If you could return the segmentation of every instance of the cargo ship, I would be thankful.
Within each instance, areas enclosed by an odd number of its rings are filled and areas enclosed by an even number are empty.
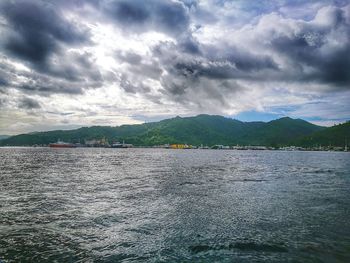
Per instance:
[[[74,144],[65,142],[58,140],[59,141],[55,143],[51,143],[50,142],[49,147],[56,148],[74,148],[78,147]]]

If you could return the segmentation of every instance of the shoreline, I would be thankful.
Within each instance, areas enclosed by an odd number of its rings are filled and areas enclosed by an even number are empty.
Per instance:
[[[127,148],[123,148],[101,147],[79,147],[55,148],[47,146],[0,146],[0,149],[13,149],[18,148],[16,149],[25,148],[39,148],[37,149],[47,148],[56,150],[69,149],[109,149],[120,150],[141,149],[153,149],[174,150],[178,151],[181,150],[185,151],[192,150],[203,150],[224,151],[253,151],[260,152],[269,151],[290,152],[346,152],[350,152],[350,151],[338,150],[329,150],[323,149],[325,150],[299,149],[230,149],[226,149],[204,148],[193,148],[177,149],[161,147],[143,146],[136,146]]]

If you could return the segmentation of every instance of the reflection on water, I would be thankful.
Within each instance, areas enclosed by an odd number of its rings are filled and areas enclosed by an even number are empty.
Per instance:
[[[32,148],[0,148],[0,258],[6,262],[319,262],[350,262],[350,153],[306,152],[188,150],[138,149],[66,149]]]

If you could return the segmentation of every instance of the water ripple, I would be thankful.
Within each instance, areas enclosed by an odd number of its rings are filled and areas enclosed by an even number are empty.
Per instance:
[[[348,153],[253,151],[174,150],[152,149],[92,149],[0,148],[0,259],[7,263],[20,262],[233,262],[350,262],[350,224],[350,159]]]

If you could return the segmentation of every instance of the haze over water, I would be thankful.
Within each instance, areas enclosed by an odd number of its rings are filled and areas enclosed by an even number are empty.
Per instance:
[[[350,154],[341,152],[230,151],[202,150],[126,149],[101,149],[0,148],[0,259],[6,262],[350,262]]]

